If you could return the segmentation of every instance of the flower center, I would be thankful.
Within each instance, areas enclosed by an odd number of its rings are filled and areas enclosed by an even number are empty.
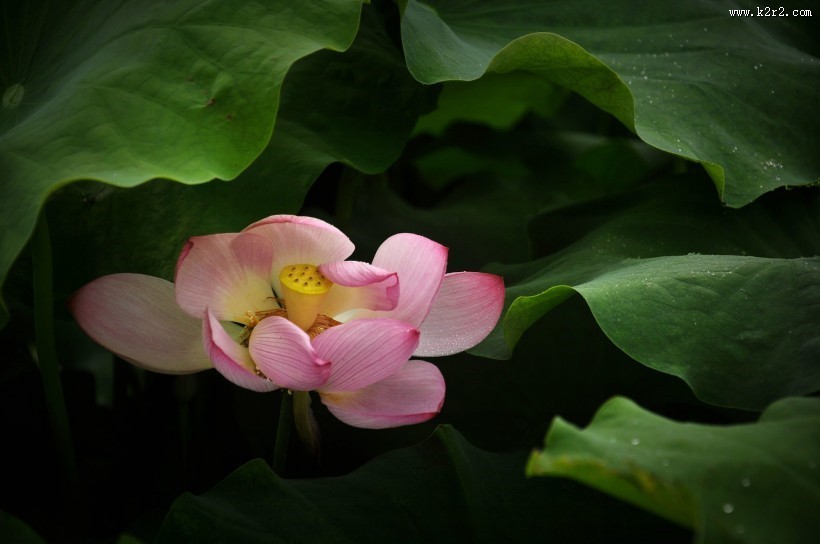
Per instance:
[[[279,279],[282,286],[282,294],[287,312],[287,318],[302,329],[308,331],[315,322],[321,308],[321,304],[333,285],[331,281],[323,276],[316,266],[308,264],[292,264],[284,267],[280,272]]]

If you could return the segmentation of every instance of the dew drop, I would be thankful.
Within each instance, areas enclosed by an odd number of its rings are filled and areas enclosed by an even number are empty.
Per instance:
[[[743,524],[740,524],[736,525],[735,531],[739,534],[744,534],[746,530],[744,525]]]
[[[668,459],[664,458],[665,459],[662,459],[661,463],[663,467],[667,467],[670,465],[670,461]]]
[[[748,478],[743,478],[742,477],[741,482],[742,487],[747,488],[751,486],[751,480]]]
[[[725,503],[722,507],[723,512],[727,514],[731,514],[734,510],[734,505],[730,503]]]
[[[640,443],[640,439],[636,437],[632,439],[630,443],[634,446],[638,446]]]

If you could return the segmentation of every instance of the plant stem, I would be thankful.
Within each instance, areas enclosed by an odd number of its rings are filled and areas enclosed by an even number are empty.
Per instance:
[[[310,392],[304,391],[296,391],[293,395],[293,399],[294,421],[297,433],[304,447],[317,463],[320,461],[320,437],[318,425],[311,409],[311,401]]]
[[[79,496],[79,480],[72,439],[61,381],[55,343],[53,313],[52,260],[49,232],[44,209],[42,210],[32,240],[32,254],[35,314],[35,335],[37,355],[52,432],[60,466],[70,497],[75,498]]]
[[[283,389],[281,403],[272,463],[272,468],[277,475],[283,476],[286,464],[288,447],[293,423],[293,396],[291,391]]]

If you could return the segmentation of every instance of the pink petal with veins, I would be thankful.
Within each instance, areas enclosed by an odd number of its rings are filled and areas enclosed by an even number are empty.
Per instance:
[[[157,372],[169,374],[183,374],[196,372],[212,367],[211,363],[202,346],[202,321],[189,316],[181,310],[175,301],[174,284],[156,277],[138,274],[115,274],[99,278],[84,286],[73,295],[69,302],[69,307],[81,328],[98,343],[136,366]]]
[[[418,344],[419,331],[407,323],[390,319],[360,319],[331,328],[321,334],[313,340],[313,345],[321,357],[332,362],[332,370],[328,380],[319,390],[328,392],[357,390],[384,379],[398,370],[409,358]]]
[[[218,320],[248,323],[247,312],[256,312],[278,308],[270,284],[270,264],[272,257],[272,249],[264,237],[247,234],[220,234],[190,238],[177,263],[176,278],[176,299],[180,307],[190,315],[200,317],[204,314],[206,308],[210,308]]]
[[[399,282],[397,274],[366,263],[354,261],[337,261],[322,265],[319,269],[321,273],[331,280],[334,284],[323,303],[321,313],[328,316],[333,317],[352,309],[389,310],[395,308],[399,300]]]
[[[210,310],[206,310],[206,314],[203,324],[203,336],[204,344],[215,369],[231,382],[244,388],[259,392],[268,392],[279,388],[276,384],[256,374],[254,362],[247,348],[241,345],[226,332],[222,325]]]
[[[385,379],[358,391],[345,393],[334,393],[320,392],[320,397],[331,413],[343,422],[356,427],[374,429],[394,427],[422,422],[431,419],[440,411],[444,401],[445,389],[444,379],[436,366],[423,361],[410,360],[401,369]]]
[[[435,296],[441,284],[446,268],[448,251],[446,247],[424,237],[407,233],[392,236],[382,243],[373,259],[373,265],[386,270],[397,272],[400,285],[400,295],[397,307],[387,312],[374,313],[369,311],[356,312],[349,318],[354,319],[365,317],[384,317],[401,320],[419,327],[429,311]]]
[[[326,360],[321,358],[311,344],[310,339],[304,331],[286,319],[274,316],[264,319],[254,328],[250,338],[249,349],[255,363],[268,378],[282,387],[300,391],[308,391],[316,389],[325,384],[331,372],[331,367]]]
[[[503,308],[505,293],[503,278],[497,275],[475,272],[460,272],[446,274],[429,313],[421,327],[421,339],[414,356],[443,356],[461,352],[473,347],[483,340],[494,329]]]

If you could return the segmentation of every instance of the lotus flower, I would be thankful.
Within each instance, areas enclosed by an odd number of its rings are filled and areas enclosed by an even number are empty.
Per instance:
[[[320,219],[279,214],[255,223],[238,233],[209,235],[189,239],[176,266],[175,283],[140,274],[118,274],[102,277],[81,288],[70,300],[70,309],[83,330],[100,344],[136,366],[162,373],[184,375],[213,367],[234,384],[262,393],[280,388],[301,391],[317,390],[322,401],[339,420],[361,428],[385,428],[425,421],[440,412],[446,387],[437,366],[409,357],[447,355],[466,350],[484,339],[497,322],[503,303],[503,280],[495,275],[471,272],[446,274],[447,248],[414,234],[398,234],[383,242],[371,264],[345,260],[355,247],[343,233]]]

